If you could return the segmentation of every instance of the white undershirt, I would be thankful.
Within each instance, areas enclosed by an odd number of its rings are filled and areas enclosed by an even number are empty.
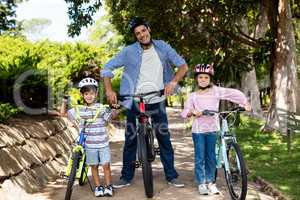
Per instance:
[[[137,84],[136,94],[141,93],[145,93],[154,91],[158,91],[164,88],[163,79],[163,67],[159,57],[152,44],[152,46],[148,49],[144,49],[142,56],[142,61],[141,65],[140,72]],[[162,101],[166,98],[164,97],[153,97],[152,95],[152,99],[150,96],[146,102],[146,103],[153,104],[153,103],[157,103]]]

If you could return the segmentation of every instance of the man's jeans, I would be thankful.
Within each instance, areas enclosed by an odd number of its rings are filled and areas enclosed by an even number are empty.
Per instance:
[[[159,103],[153,104],[146,104],[145,106],[147,114],[151,115],[152,125],[155,130],[156,137],[159,145],[160,151],[160,158],[164,169],[166,180],[170,181],[178,176],[178,175],[174,167],[174,153],[170,139],[170,134],[168,128],[168,122],[165,105],[164,101]],[[123,151],[123,166],[121,174],[121,178],[129,182],[133,179],[135,170],[135,165],[133,164],[136,160],[137,143],[136,130],[136,117],[138,113],[138,106],[135,104],[133,104],[132,108],[128,110],[126,114],[127,118],[126,127],[125,139],[125,143]]]
[[[215,146],[216,144],[216,135],[215,131],[210,133],[192,133],[192,136],[194,144],[195,166],[195,177],[197,184],[210,183],[214,181],[215,180],[216,160]]]

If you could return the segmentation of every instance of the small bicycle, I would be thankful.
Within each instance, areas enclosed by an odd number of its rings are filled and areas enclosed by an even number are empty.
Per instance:
[[[126,100],[126,98],[133,98],[137,100],[139,107],[139,113],[137,117],[136,123],[137,127],[137,159],[134,164],[137,169],[140,165],[142,168],[143,178],[145,193],[148,198],[153,198],[153,182],[152,167],[151,163],[155,160],[156,155],[160,154],[159,148],[154,146],[154,136],[151,121],[151,115],[146,114],[145,105],[145,97],[150,96],[148,95],[163,96],[164,90],[159,91],[139,94],[129,95],[118,95],[118,100],[121,101]]]
[[[224,170],[225,177],[228,189],[232,200],[245,200],[247,193],[247,179],[246,166],[244,161],[243,156],[234,133],[230,128],[234,123],[236,119],[239,112],[245,111],[244,108],[239,107],[230,111],[226,111],[220,112],[209,110],[204,110],[203,115],[211,116],[215,114],[218,114],[221,120],[221,129],[219,133],[218,132],[218,137],[216,147],[217,169],[222,167]],[[231,116],[233,117],[233,121],[229,124],[227,119]],[[216,172],[216,178],[217,176],[217,170]]]
[[[75,179],[78,179],[79,185],[82,186],[87,182],[88,182],[92,191],[92,187],[87,175],[88,173],[88,165],[86,164],[85,145],[84,128],[80,132],[79,136],[79,140],[74,143],[72,150],[71,158],[66,169],[66,173],[65,174],[68,178],[68,182],[65,196],[65,200],[70,200],[71,198],[72,193],[74,185]],[[86,121],[84,121],[84,126],[85,128],[86,122]]]

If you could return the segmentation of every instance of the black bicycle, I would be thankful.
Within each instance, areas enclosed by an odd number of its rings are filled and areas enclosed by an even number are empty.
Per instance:
[[[156,155],[160,154],[159,148],[154,146],[154,137],[153,130],[151,122],[151,116],[146,113],[145,107],[146,99],[145,97],[149,97],[149,95],[160,96],[164,95],[164,89],[159,91],[152,92],[130,95],[118,95],[118,100],[123,101],[129,98],[133,98],[138,104],[139,110],[137,117],[137,155],[137,159],[134,164],[136,168],[141,166],[142,168],[143,179],[144,185],[145,193],[148,198],[153,198],[153,186],[152,163],[155,159]]]

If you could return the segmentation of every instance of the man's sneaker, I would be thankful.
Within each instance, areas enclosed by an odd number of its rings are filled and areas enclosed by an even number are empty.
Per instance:
[[[202,195],[208,195],[209,191],[206,185],[207,184],[201,184],[199,185],[198,186],[198,190],[201,196]]]
[[[121,188],[127,186],[131,185],[129,184],[131,183],[124,180],[125,179],[120,179],[120,180],[113,184],[113,188],[117,188],[115,189]]]
[[[180,188],[184,187],[184,184],[179,182],[177,178],[175,178],[168,182],[169,185],[172,185],[176,187]]]
[[[97,197],[103,197],[104,195],[104,187],[102,186],[98,186],[95,188],[94,195]]]
[[[220,192],[216,186],[217,185],[213,183],[209,183],[208,186],[209,192],[212,194],[219,194]]]
[[[112,197],[113,195],[113,189],[112,185],[108,185],[110,186],[106,186],[104,190],[104,196]]]

